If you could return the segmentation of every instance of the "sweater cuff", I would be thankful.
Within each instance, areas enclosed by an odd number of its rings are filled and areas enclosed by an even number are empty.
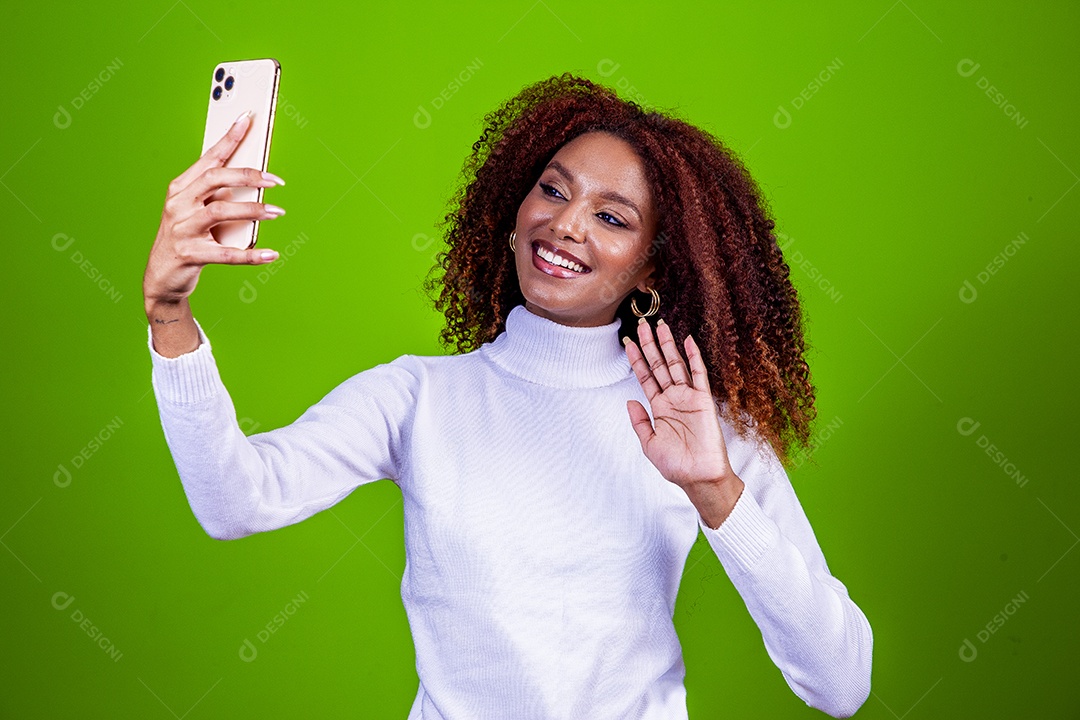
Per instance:
[[[744,488],[731,512],[717,529],[709,527],[698,513],[698,524],[729,576],[737,576],[748,572],[759,559],[779,541],[779,527],[762,509],[748,487]]]
[[[154,349],[151,325],[147,324],[148,344],[152,361],[152,385],[158,398],[180,405],[197,403],[214,396],[222,385],[210,343],[200,324],[195,320],[200,343],[196,349],[175,358],[168,358],[161,355]]]

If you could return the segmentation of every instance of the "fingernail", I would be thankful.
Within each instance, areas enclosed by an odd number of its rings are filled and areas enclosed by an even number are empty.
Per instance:
[[[234,122],[234,126],[238,124],[245,118],[250,116],[251,112],[250,110],[246,110],[240,115],[237,118]]]
[[[662,318],[658,320],[657,325],[660,325],[665,324],[663,319]]]
[[[263,170],[262,175],[264,179],[274,182],[279,185],[285,185],[285,181],[278,176],[272,173]]]
[[[265,204],[265,212],[279,216],[285,214],[286,211],[284,209],[272,204]]]
[[[277,258],[279,254],[275,251],[269,250],[263,250],[260,255],[261,259],[266,260],[272,260]]]
[[[622,342],[624,346],[628,346],[631,341],[629,337],[628,336],[624,336]]]
[[[647,322],[645,317],[639,317],[638,325],[639,324],[640,325]]]

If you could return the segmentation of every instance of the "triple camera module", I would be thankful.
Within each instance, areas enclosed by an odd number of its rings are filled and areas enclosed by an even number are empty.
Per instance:
[[[226,78],[226,73],[224,68],[218,67],[214,75],[216,83],[221,83],[224,81],[223,85],[219,85],[215,86],[212,92],[212,96],[214,100],[219,100],[222,95],[222,86],[225,91],[231,91],[235,82],[234,77],[230,75]]]

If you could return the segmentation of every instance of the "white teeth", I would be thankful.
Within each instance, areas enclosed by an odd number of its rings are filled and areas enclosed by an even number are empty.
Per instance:
[[[584,269],[581,265],[548,251],[539,246],[536,254],[543,258],[551,264],[558,265],[572,270],[579,273],[583,273]]]

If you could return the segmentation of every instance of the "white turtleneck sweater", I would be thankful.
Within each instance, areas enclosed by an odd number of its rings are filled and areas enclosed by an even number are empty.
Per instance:
[[[686,557],[701,530],[760,629],[766,650],[797,697],[834,717],[848,717],[860,707],[870,692],[872,633],[866,618],[830,570],[786,474],[770,447],[738,437],[728,423],[721,421],[731,466],[746,488],[719,529],[708,527],[682,489],[663,478],[642,452],[625,407],[629,398],[651,408],[617,337],[621,322],[586,328],[561,325],[518,305],[509,313],[504,333],[471,353],[447,356],[404,356],[356,374],[335,388],[288,426],[245,437],[201,326],[199,348],[171,360],[156,353],[148,326],[154,388],[164,433],[194,515],[210,537],[230,540],[291,525],[334,505],[361,485],[388,477],[400,487],[403,498],[406,558],[401,594],[415,644],[419,687],[408,720],[500,718],[642,718],[687,719],[684,663],[672,616]]]

